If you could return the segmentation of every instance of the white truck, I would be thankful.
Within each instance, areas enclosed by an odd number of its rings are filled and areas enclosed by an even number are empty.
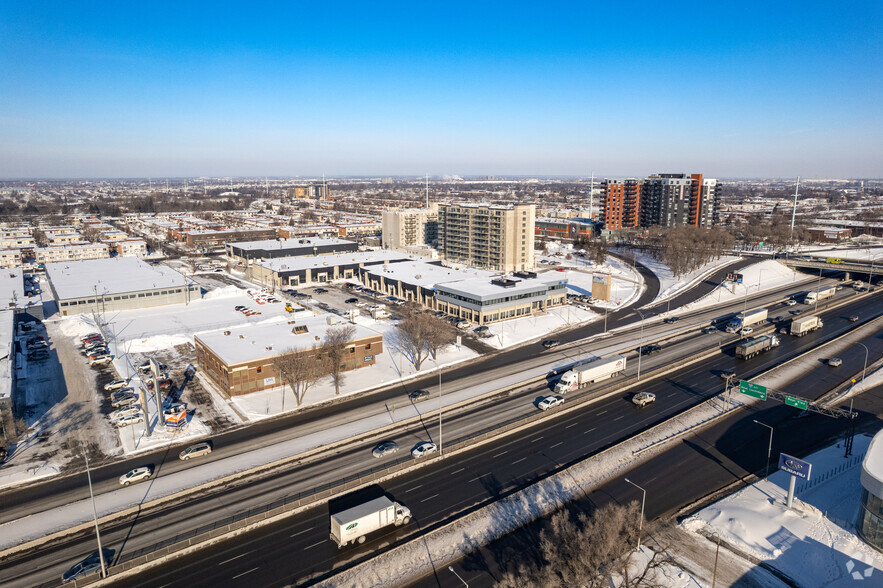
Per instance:
[[[790,334],[799,337],[823,327],[823,322],[819,317],[812,315],[808,316],[805,316],[792,320],[790,328]]]
[[[735,333],[746,327],[748,327],[766,320],[768,314],[767,309],[761,308],[741,313],[729,321],[724,329],[730,333]]]
[[[807,293],[804,299],[804,304],[810,305],[823,300],[834,297],[836,290],[836,286],[829,286],[831,287],[821,288],[816,291],[812,291]]]
[[[780,341],[775,335],[766,335],[749,339],[738,345],[735,350],[735,356],[744,359],[749,359],[762,352],[779,345]]]
[[[335,541],[339,549],[350,543],[364,543],[366,535],[373,532],[392,525],[399,526],[408,524],[411,519],[411,511],[406,507],[384,496],[331,515],[330,521],[331,527],[331,539]]]
[[[609,378],[624,372],[626,367],[626,357],[619,355],[614,355],[604,358],[598,358],[575,366],[563,374],[553,389],[556,394],[563,394],[603,379]]]

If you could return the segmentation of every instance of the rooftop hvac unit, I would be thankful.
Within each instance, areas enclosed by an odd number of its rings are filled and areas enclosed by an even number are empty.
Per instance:
[[[232,333],[229,331],[223,331],[223,335],[228,336]]]
[[[240,334],[239,337],[240,339],[244,339],[244,335]]]

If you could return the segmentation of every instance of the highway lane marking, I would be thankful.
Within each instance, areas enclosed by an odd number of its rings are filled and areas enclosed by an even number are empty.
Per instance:
[[[294,537],[300,535],[307,532],[311,530],[313,528],[310,528],[303,530],[289,536],[291,537],[289,538]]]
[[[595,430],[596,428],[597,427],[589,429],[585,431],[584,430],[584,434],[587,434]]]
[[[531,440],[532,443],[543,439],[544,437],[541,436]]]
[[[469,480],[469,482],[476,481],[485,476],[489,474],[484,474]]]
[[[524,457],[512,463],[512,465],[514,465],[523,461],[527,459],[527,457]]]
[[[421,488],[423,486],[422,484],[415,487],[411,488],[407,490],[406,491],[406,492],[410,492],[417,489]]]
[[[609,411],[605,410],[597,413],[596,412],[596,416],[599,416],[604,414]]]
[[[437,497],[440,494],[436,494],[420,501],[421,503],[432,499]]]
[[[232,579],[235,579],[250,573],[259,569],[259,567],[257,567],[242,573],[238,575],[233,577]]]
[[[622,415],[614,419],[614,422],[619,420],[623,418],[624,418],[625,415]]]
[[[507,450],[495,455],[494,454],[493,458],[497,458],[498,457],[506,454],[507,452],[508,454],[508,450]]]
[[[566,426],[565,429],[569,429],[570,428],[578,425],[579,423],[580,422],[575,422],[571,424]]]
[[[306,550],[324,543],[324,540],[319,542],[310,545],[310,546],[305,547],[302,549]]]
[[[564,442],[562,441],[550,447],[550,449],[558,446],[563,445]]]
[[[465,470],[465,468],[462,468],[455,471],[451,472],[451,475],[461,472]]]
[[[244,553],[224,561],[217,564],[218,566],[223,565],[226,563],[233,561],[251,553],[253,551],[249,551],[249,552]]]

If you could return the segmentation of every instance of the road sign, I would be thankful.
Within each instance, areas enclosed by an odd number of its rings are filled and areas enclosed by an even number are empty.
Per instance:
[[[807,410],[808,406],[808,402],[794,397],[786,396],[785,399],[785,404],[802,410]]]
[[[805,480],[809,479],[811,472],[811,464],[808,462],[783,453],[781,453],[779,461],[779,469],[793,475],[801,478]]]
[[[767,388],[764,386],[752,383],[744,380],[740,380],[740,393],[749,396],[763,400],[767,400]]]

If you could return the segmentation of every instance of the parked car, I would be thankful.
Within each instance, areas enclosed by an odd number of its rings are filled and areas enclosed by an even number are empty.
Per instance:
[[[560,345],[560,341],[558,340],[547,340],[542,342],[542,346],[547,349],[550,349],[556,347]]]
[[[416,446],[412,449],[411,454],[413,458],[419,458],[427,455],[438,450],[436,444],[429,442],[421,442]]]
[[[564,398],[560,396],[547,396],[540,401],[537,405],[539,409],[544,411],[564,403]]]
[[[98,333],[90,333],[80,338],[81,343],[89,339],[96,338],[100,338],[102,334]]]
[[[474,329],[474,332],[479,334],[484,333],[489,331],[489,327],[486,325],[481,325],[483,326],[479,326]]]
[[[104,385],[104,391],[111,391],[126,387],[128,383],[125,379],[116,379]]]
[[[320,294],[327,293],[328,291],[327,289],[323,288],[316,288],[314,291],[315,293]]]
[[[153,470],[152,466],[141,466],[130,471],[120,477],[119,481],[121,485],[125,486],[148,479],[152,475]]]
[[[161,390],[167,390],[172,388],[173,384],[172,380],[168,379],[163,379],[159,381],[159,385]],[[147,387],[149,390],[153,390],[153,382],[151,381],[147,383]]]
[[[212,445],[208,442],[201,442],[188,447],[179,453],[179,459],[183,461],[193,458],[210,454],[212,451]]]
[[[458,321],[455,325],[457,329],[464,330],[469,328],[471,324],[467,321],[463,320],[462,321]]]
[[[360,301],[356,298],[350,298],[345,300],[345,303],[352,304],[359,302]]]
[[[112,397],[111,402],[112,406],[116,408],[127,406],[137,403],[138,396],[132,393],[127,393],[116,397]]]
[[[115,411],[109,415],[110,419],[114,421],[127,416],[138,414],[141,412],[141,407],[135,404],[120,408],[119,410]]]
[[[838,358],[834,357],[836,358],[829,358],[827,362],[829,366],[834,367],[838,367],[842,365],[842,359]]]
[[[144,374],[148,373],[150,370],[150,361],[145,361],[137,367],[139,373]],[[167,366],[159,364],[160,371],[165,371]]]
[[[28,353],[28,359],[34,361],[44,360],[49,358],[49,352],[45,350],[35,350],[37,351],[32,351]]]
[[[113,360],[113,356],[107,354],[103,354],[90,358],[90,362],[89,362],[92,367],[106,364]]]
[[[238,305],[234,307],[234,310],[242,312],[240,311],[242,311],[246,309],[247,307],[240,305]]]
[[[142,413],[138,413],[136,414],[132,414],[121,417],[114,422],[117,427],[123,427],[131,425],[138,423],[143,422],[144,418]]]
[[[396,442],[392,441],[384,441],[376,446],[372,451],[372,455],[376,458],[380,458],[393,453],[397,452],[399,448]]]
[[[634,395],[632,401],[635,405],[640,406],[644,406],[650,403],[655,402],[656,397],[655,394],[648,392],[641,392]]]
[[[431,396],[429,391],[420,389],[414,391],[409,394],[409,399],[415,402],[427,399]]]

